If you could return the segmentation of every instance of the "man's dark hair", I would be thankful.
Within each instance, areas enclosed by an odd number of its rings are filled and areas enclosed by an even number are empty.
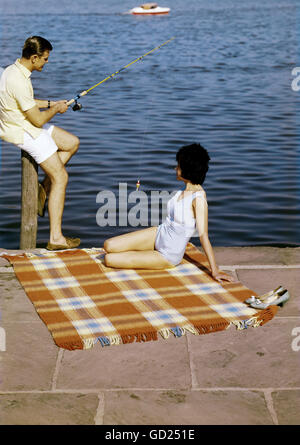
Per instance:
[[[190,145],[181,147],[176,155],[176,159],[181,170],[181,176],[185,179],[189,180],[193,184],[203,184],[209,167],[208,164],[210,160],[207,150],[198,143],[195,143]]]
[[[38,36],[32,36],[28,38],[27,38],[24,44],[22,52],[22,57],[26,59],[28,59],[33,55],[37,55],[41,57],[45,51],[50,51],[53,49],[51,43],[47,40],[42,37]]]

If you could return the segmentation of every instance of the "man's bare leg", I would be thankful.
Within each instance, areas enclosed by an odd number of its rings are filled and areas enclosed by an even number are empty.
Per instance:
[[[62,218],[65,200],[65,192],[68,180],[68,174],[61,159],[60,158],[57,152],[45,161],[40,164],[41,167],[49,179],[51,184],[48,203],[48,209],[50,224],[50,243],[55,244],[66,245],[67,243],[65,238],[62,233]]]
[[[78,137],[74,135],[59,127],[55,126],[52,132],[51,136],[54,140],[58,148],[58,155],[64,166],[70,159],[77,151],[79,147],[80,141]],[[45,190],[47,195],[49,194],[51,185],[51,181],[47,174],[46,174],[42,184]]]

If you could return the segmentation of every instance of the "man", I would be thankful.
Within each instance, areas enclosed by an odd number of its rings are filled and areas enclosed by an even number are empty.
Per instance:
[[[48,209],[50,224],[50,239],[47,245],[48,250],[57,250],[77,247],[80,243],[79,238],[73,239],[66,237],[62,234],[62,220],[68,176],[65,165],[78,149],[80,141],[76,136],[58,127],[47,123],[58,113],[63,114],[68,108],[67,101],[35,100],[30,77],[33,71],[42,71],[44,66],[48,62],[52,44],[41,36],[34,36],[28,38],[25,42],[22,53],[22,57],[3,71],[0,81],[0,138],[16,145],[30,154],[45,172],[45,178],[39,186],[38,211],[40,217],[44,215],[46,198],[48,194]]]

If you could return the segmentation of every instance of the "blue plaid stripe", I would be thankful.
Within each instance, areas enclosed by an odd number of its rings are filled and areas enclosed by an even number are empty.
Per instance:
[[[200,296],[204,294],[211,294],[226,293],[227,291],[220,284],[216,283],[198,283],[196,284],[186,284],[186,286],[189,290],[195,294],[199,294]]]
[[[32,264],[37,271],[52,269],[62,268],[66,267],[64,262],[59,258],[45,258],[43,259],[30,259]]]
[[[106,272],[106,276],[112,281],[126,281],[139,280],[142,278],[133,270],[122,270],[118,271]]]
[[[200,269],[195,266],[195,265],[187,263],[185,263],[177,266],[173,269],[166,269],[167,272],[172,275],[177,276],[182,275],[186,276],[193,275],[200,275],[205,273]]]
[[[154,289],[137,289],[135,290],[130,290],[122,291],[123,295],[128,299],[126,300],[133,302],[145,300],[151,300],[162,299],[161,295],[157,293]]]
[[[79,283],[78,282],[75,278],[71,276],[71,277],[48,278],[43,279],[43,281],[46,287],[50,290],[65,288],[80,287]]]
[[[81,297],[65,298],[61,299],[57,299],[56,301],[59,305],[62,310],[66,312],[67,311],[75,310],[79,309],[92,307],[96,307],[96,305],[89,296],[83,296]]]
[[[214,304],[209,306],[210,308],[220,314],[223,318],[227,319],[238,319],[239,317],[252,316],[256,313],[256,311],[250,307],[241,302],[235,302],[237,303],[218,304]]]
[[[80,320],[71,320],[72,324],[76,329],[79,335],[88,335],[92,334],[103,335],[111,335],[117,332],[116,331],[113,325],[109,320],[109,319],[105,317],[90,319]]]
[[[142,315],[155,327],[168,327],[171,325],[185,324],[189,321],[187,319],[174,309],[170,309],[166,310],[161,310],[149,312],[142,312]]]

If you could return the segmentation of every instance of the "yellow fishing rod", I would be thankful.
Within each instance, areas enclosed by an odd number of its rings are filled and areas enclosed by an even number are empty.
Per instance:
[[[73,107],[72,107],[74,111],[78,111],[82,108],[82,104],[78,103],[78,99],[83,96],[84,96],[92,90],[118,74],[122,71],[128,68],[128,67],[141,60],[148,55],[153,52],[159,49],[174,39],[176,37],[172,37],[172,38],[168,40],[160,45],[154,48],[148,52],[138,58],[134,60],[117,71],[99,82],[88,89],[83,91],[80,93],[74,98],[68,101],[67,104],[68,106],[74,103]]]

